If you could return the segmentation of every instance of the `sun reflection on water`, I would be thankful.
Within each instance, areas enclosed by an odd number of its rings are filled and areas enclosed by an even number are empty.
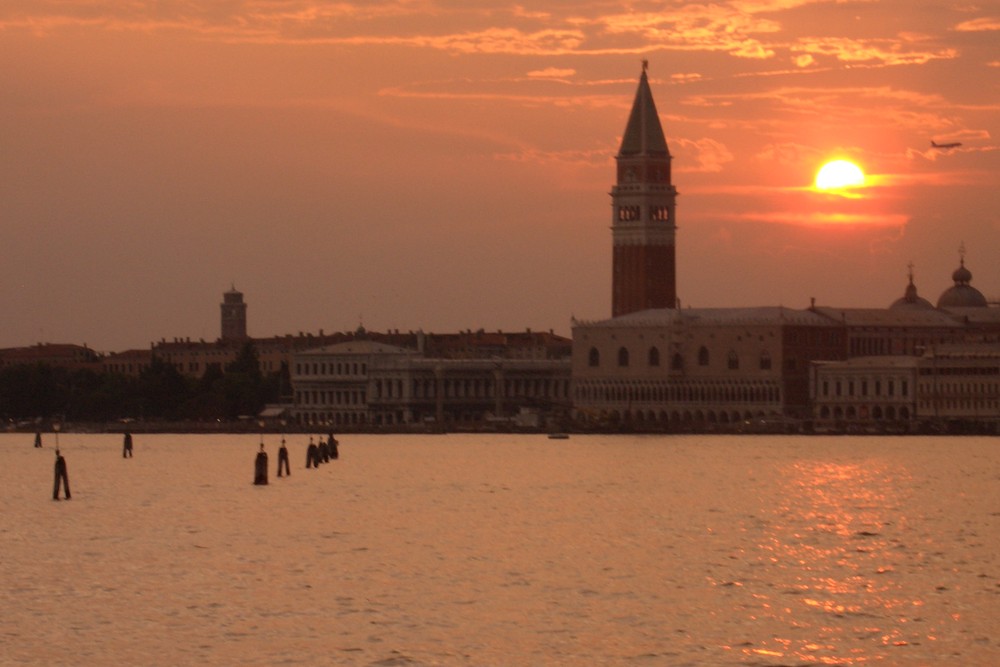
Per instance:
[[[908,599],[898,579],[897,568],[907,549],[902,536],[907,532],[906,499],[899,496],[910,482],[905,469],[877,462],[847,463],[799,459],[785,468],[784,493],[769,516],[756,522],[762,529],[756,541],[756,553],[745,555],[751,570],[765,567],[766,573],[739,583],[751,594],[747,609],[753,620],[792,631],[761,638],[752,644],[738,647],[747,658],[766,656],[818,664],[859,665],[883,658],[886,647],[898,647],[932,641],[934,637],[921,633],[919,613],[924,601]],[[755,580],[769,583],[755,587]],[[859,646],[869,646],[872,650],[859,650]]]

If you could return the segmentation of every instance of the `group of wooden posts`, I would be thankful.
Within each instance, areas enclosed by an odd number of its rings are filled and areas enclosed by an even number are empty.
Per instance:
[[[318,468],[321,463],[325,463],[339,458],[338,442],[331,433],[326,441],[320,436],[318,445],[311,436],[307,450],[306,468]],[[268,457],[262,440],[255,462],[255,468],[254,485],[268,485]],[[278,453],[278,459],[277,476],[290,475],[289,459],[284,437],[283,436]]]
[[[321,463],[325,463],[339,458],[339,443],[331,433],[325,441],[321,436],[317,445],[311,436],[307,451],[306,468],[318,468]],[[60,500],[60,489],[67,500],[71,498],[66,461],[59,451],[57,434],[55,454],[53,500]],[[255,463],[254,485],[268,485],[268,458],[262,439]],[[290,475],[289,457],[283,436],[278,454],[278,463],[277,476]],[[125,432],[123,439],[123,458],[133,458],[133,439],[131,433]],[[34,448],[42,448],[42,439],[40,431],[35,433]]]

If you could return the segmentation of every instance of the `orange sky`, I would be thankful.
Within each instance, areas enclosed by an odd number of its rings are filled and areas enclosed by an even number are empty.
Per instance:
[[[353,328],[452,331],[466,328],[551,329],[568,336],[571,318],[600,319],[610,316],[610,197],[614,160],[644,58],[671,152],[678,190],[678,289],[683,306],[833,305],[881,307],[902,296],[911,260],[919,293],[933,302],[949,284],[963,241],[975,288],[1000,298],[1000,153],[996,139],[1000,114],[1000,6],[996,3],[947,3],[742,0],[703,3],[554,0],[536,4],[478,0],[144,2],[15,0],[0,5],[0,210],[4,253],[0,268],[0,346],[76,341],[106,352],[146,346],[162,337],[217,338],[221,295],[233,284],[247,295],[251,336]],[[809,188],[821,163],[841,156],[860,164],[873,184],[849,199]],[[963,142],[956,150],[931,150],[930,140]]]

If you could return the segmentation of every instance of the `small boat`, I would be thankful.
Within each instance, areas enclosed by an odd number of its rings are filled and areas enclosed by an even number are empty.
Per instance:
[[[548,436],[549,439],[569,439],[569,435],[565,433],[550,433]]]

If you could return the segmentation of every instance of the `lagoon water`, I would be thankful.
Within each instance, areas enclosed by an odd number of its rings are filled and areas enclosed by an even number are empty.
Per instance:
[[[341,459],[314,470],[304,469],[307,436],[288,436],[292,476],[275,478],[278,436],[264,436],[270,459],[270,485],[252,486],[257,436],[136,435],[134,459],[121,459],[121,435],[59,435],[69,472],[73,500],[52,502],[54,435],[36,450],[30,434],[0,434],[0,665],[24,665],[958,665],[1000,665],[1000,438],[583,436],[551,441],[543,435],[341,436]]]

